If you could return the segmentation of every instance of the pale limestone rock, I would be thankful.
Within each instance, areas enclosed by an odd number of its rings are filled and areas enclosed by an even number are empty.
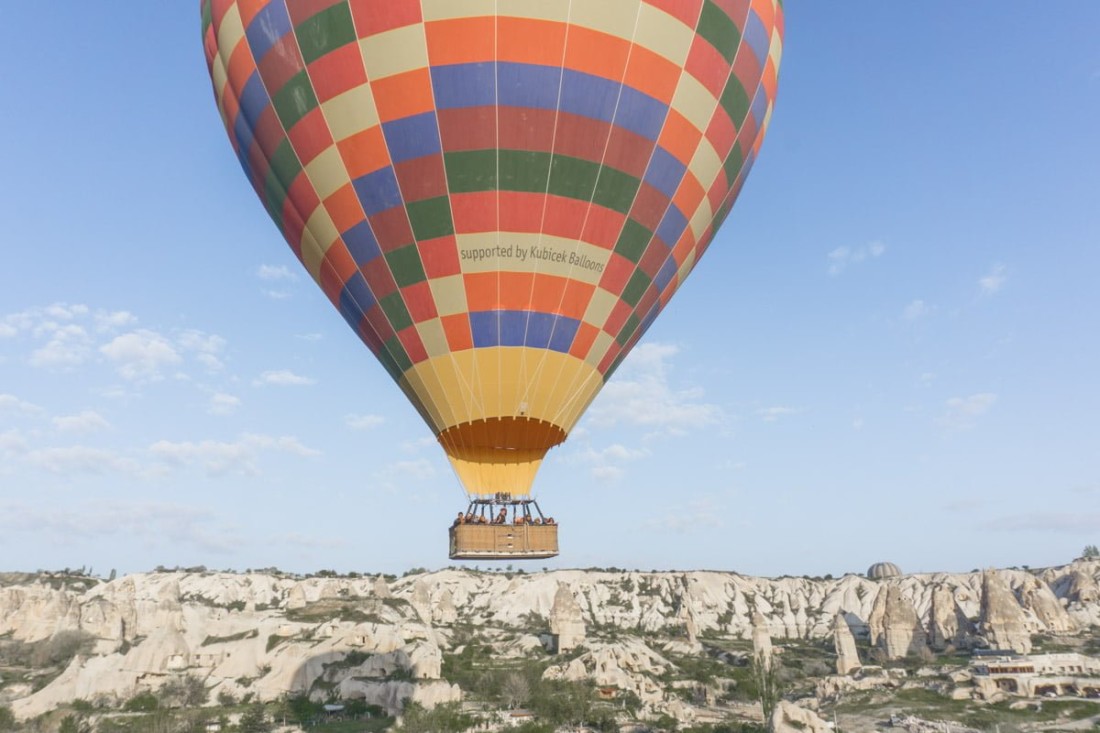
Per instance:
[[[384,577],[380,575],[374,579],[372,586],[372,594],[381,599],[385,599],[393,597],[388,585]]]
[[[428,709],[444,703],[461,702],[462,692],[459,686],[440,681],[427,682],[375,681],[348,678],[339,683],[336,689],[339,697],[346,699],[363,699],[369,704],[383,707],[389,715],[398,715],[409,700],[414,701]]]
[[[569,586],[564,583],[559,583],[549,615],[550,632],[556,637],[556,647],[558,652],[567,652],[585,642],[586,629],[581,610]]]
[[[779,700],[772,714],[770,728],[773,733],[831,733],[831,727],[813,711],[801,707],[785,700]]]
[[[882,650],[888,660],[899,659],[916,652],[926,645],[925,634],[916,611],[912,604],[902,596],[900,588],[894,584],[881,586],[868,620],[871,643]]]
[[[754,658],[761,660],[766,667],[770,668],[772,663],[772,647],[771,638],[766,619],[758,612],[753,614],[752,623],[752,637]]]
[[[1031,611],[1042,625],[1043,630],[1056,633],[1071,633],[1077,630],[1076,625],[1059,602],[1057,598],[1047,584],[1039,578],[1029,575],[1021,584],[1020,593],[1021,606],[1025,609]]]
[[[931,647],[941,652],[949,645],[959,645],[964,641],[969,625],[968,621],[959,608],[951,588],[944,584],[938,584],[934,590],[929,615],[929,640]]]
[[[427,583],[421,580],[417,580],[414,584],[412,594],[410,599],[410,603],[420,618],[425,623],[431,623],[432,616],[431,599]]]
[[[442,624],[452,624],[457,621],[458,613],[453,601],[453,596],[450,590],[444,590],[433,610],[433,621]]]
[[[839,675],[847,675],[860,668],[861,666],[854,637],[844,615],[838,612],[834,621],[834,645],[837,656],[836,668]]]
[[[652,705],[664,699],[663,688],[653,680],[669,668],[669,662],[636,638],[630,638],[614,644],[589,644],[587,651],[566,665],[548,667],[543,678],[575,680],[590,678],[599,686],[610,686],[632,692],[645,704]]]
[[[993,570],[987,570],[982,575],[981,611],[979,629],[991,647],[1002,649],[1009,649],[1025,654],[1031,652],[1031,640],[1027,625],[1027,619],[1014,594],[997,572]]]

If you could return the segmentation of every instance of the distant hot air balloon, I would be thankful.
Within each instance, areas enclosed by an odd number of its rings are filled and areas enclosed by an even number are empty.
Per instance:
[[[781,0],[201,0],[203,38],[218,107],[243,169],[294,253],[434,431],[478,513],[494,502],[530,515],[530,487],[546,452],[565,438],[600,389],[697,263],[734,201],[761,145],[775,96],[783,29]],[[452,529],[453,557],[546,557],[557,553],[557,526],[504,524]]]

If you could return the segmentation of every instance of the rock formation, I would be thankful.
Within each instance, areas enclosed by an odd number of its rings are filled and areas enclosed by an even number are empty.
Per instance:
[[[929,642],[933,649],[941,652],[950,645],[958,646],[963,643],[969,626],[969,622],[959,608],[951,588],[943,584],[938,584],[932,594],[932,600],[929,616]]]
[[[785,700],[780,700],[773,711],[769,728],[774,733],[832,733],[832,729],[827,722],[812,711]]]
[[[1066,596],[1070,603],[1084,605],[1096,603],[1100,598],[1100,589],[1096,580],[1081,569],[1074,569],[1071,574]]]
[[[765,619],[759,612],[755,612],[752,618],[752,631],[753,653],[755,658],[762,660],[764,664],[770,667],[772,660],[772,647],[770,633]]]
[[[1039,578],[1032,576],[1027,576],[1020,587],[1020,596],[1021,606],[1035,615],[1039,622],[1048,630],[1055,633],[1071,633],[1076,630],[1076,625],[1059,602],[1057,598],[1047,584]]]
[[[926,638],[914,605],[903,597],[898,585],[890,584],[882,587],[877,595],[868,622],[871,644],[882,650],[886,659],[892,660],[901,658],[917,652],[926,645]]]
[[[984,636],[991,647],[999,649],[1009,649],[1025,654],[1031,652],[1031,640],[1025,614],[1008,585],[995,570],[988,570],[982,573],[982,590],[979,632]]]
[[[834,644],[837,656],[836,668],[839,675],[847,675],[860,668],[861,665],[854,637],[843,613],[838,613],[835,618],[834,625]]]
[[[568,652],[584,642],[586,633],[585,625],[581,609],[568,585],[559,582],[549,617],[550,632],[556,637],[555,647],[558,652]]]
[[[375,579],[372,585],[372,594],[379,598],[382,599],[392,598],[392,594],[384,577],[380,575],[375,578]]]

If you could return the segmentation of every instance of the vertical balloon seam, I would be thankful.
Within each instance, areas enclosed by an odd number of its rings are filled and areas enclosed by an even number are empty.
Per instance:
[[[653,321],[648,314],[641,319],[641,323],[646,324],[643,329],[642,325],[631,335],[623,349],[620,357],[615,360],[608,369],[607,378],[611,376],[621,364],[625,357],[640,340]],[[671,243],[668,254],[657,269],[658,273],[672,259],[675,248],[675,243]],[[730,74],[727,80],[727,85],[734,83],[739,83],[733,71],[736,61],[736,53],[734,58],[730,63]],[[730,120],[735,123],[735,130],[739,133],[743,128],[745,120],[751,113],[751,107],[746,109],[745,114],[739,122]],[[738,47],[737,53],[753,53],[743,38]],[[743,28],[747,26],[749,16],[752,12],[751,5],[746,5],[745,16],[741,27]],[[675,193],[670,199],[662,218],[666,215],[673,205]],[[721,101],[717,99],[712,115],[717,112],[721,105]],[[659,297],[650,308],[661,308]],[[713,186],[718,177],[720,170],[716,172],[714,179],[707,188]],[[677,186],[677,193],[684,184],[685,176]],[[637,316],[637,308],[635,308],[631,315]],[[639,300],[639,306],[645,300],[643,295],[643,299]],[[734,148],[738,144],[735,139]],[[733,182],[729,182],[732,190]],[[732,149],[728,155],[732,155]]]
[[[630,57],[635,41],[643,3],[638,3],[635,10],[634,25],[618,85],[614,109],[601,155],[600,165],[589,196],[585,216],[578,231],[573,247],[573,255],[580,251],[580,244],[584,236],[583,230],[594,201],[600,174],[603,168],[618,112],[621,104],[623,88],[626,84],[626,77],[630,62]],[[543,203],[543,223],[540,228],[540,245],[542,232],[545,228],[546,211],[549,205],[549,193],[550,181],[548,175],[547,188],[547,197]],[[550,391],[552,394],[560,380],[564,365],[559,365],[556,376],[552,379]],[[536,375],[542,373],[548,353],[544,350],[535,371]],[[573,258],[570,258],[570,263],[564,277],[568,284],[573,271]],[[555,312],[560,311],[565,298],[566,284]],[[551,327],[550,340],[560,323],[559,319],[555,319]],[[551,151],[550,175],[553,176],[553,165],[556,146]],[[533,277],[529,299],[533,302],[535,281]],[[548,438],[551,432],[549,427],[544,430]],[[528,324],[530,320],[530,306],[528,312]],[[536,262],[535,276],[539,271]],[[563,57],[563,81],[565,66]],[[573,382],[579,372],[575,372]],[[532,385],[528,384],[528,393]]]
[[[581,393],[578,389],[578,392],[560,407],[556,417],[564,422],[567,421],[560,417],[569,414],[575,400]],[[658,146],[657,142],[660,138],[660,132],[658,132],[653,149],[650,153],[649,160],[646,164],[646,170],[651,165]],[[634,31],[632,35],[630,53],[632,53],[635,44],[637,33],[637,23],[641,13],[641,3],[639,3],[639,10]],[[661,133],[667,124],[668,118],[673,108],[670,100],[666,110],[664,119],[662,120]],[[609,136],[608,143],[605,147],[599,173],[597,175],[597,183],[598,185],[599,175],[602,175],[607,152],[610,142],[610,134]],[[627,63],[624,65],[622,85],[625,86],[626,82],[626,76],[629,68],[630,56],[628,55]],[[586,212],[585,219],[586,223],[595,199],[595,187],[592,198],[589,203],[589,207]],[[627,208],[628,212],[632,209],[634,204],[641,189],[640,186],[632,198],[631,205]],[[580,375],[575,374],[568,389],[571,393],[576,380],[576,378]],[[590,399],[576,414],[579,416],[591,401]],[[617,118],[618,108],[618,104],[616,107],[616,115],[613,117],[611,125],[613,126]],[[624,217],[623,227],[624,229],[629,218],[629,214]],[[681,64],[680,72],[681,78],[685,71]],[[592,378],[592,373],[585,376],[586,381]],[[702,9],[702,3],[700,3],[700,8],[699,12],[701,15]],[[696,27],[698,24],[698,14],[696,17]],[[606,382],[606,377],[602,375],[604,381]],[[620,86],[620,99],[622,91]],[[695,35],[693,32],[693,39]]]
[[[427,36],[427,20],[421,0],[420,4],[421,31],[424,47],[424,55],[427,65],[427,78],[432,100],[436,134],[439,145],[439,155],[443,173],[442,181],[445,188],[448,213],[452,222],[452,231],[454,218],[449,181],[446,171],[446,161],[439,118],[439,107],[432,73],[432,55]],[[464,432],[445,429],[459,422],[453,406],[449,404],[449,399],[442,388],[442,382],[436,364],[435,358],[428,358],[429,366],[453,415],[451,420],[432,427],[437,439],[443,446],[448,455],[457,453],[459,448],[467,449],[466,438]],[[472,390],[459,389],[467,418],[473,418],[475,413]],[[452,350],[448,348],[447,355],[456,376],[461,384],[461,371],[458,367],[457,358]],[[456,467],[453,462],[448,461],[453,473],[461,486],[467,491]],[[485,414],[484,401],[482,399],[480,413]],[[368,64],[364,55],[364,65]],[[375,92],[372,85],[372,97]],[[409,223],[412,228],[411,217]],[[406,215],[408,211],[406,203]]]

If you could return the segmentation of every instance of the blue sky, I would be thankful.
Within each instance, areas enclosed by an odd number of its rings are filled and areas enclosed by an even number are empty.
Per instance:
[[[766,143],[738,204],[702,263],[564,445],[550,453],[535,487],[541,504],[562,522],[562,556],[536,567],[712,568],[766,575],[840,575],[888,559],[910,572],[1063,563],[1100,538],[1100,288],[1100,5],[1082,1],[1038,12],[1035,3],[909,4],[790,2],[777,108]],[[139,572],[159,564],[385,571],[447,566],[445,526],[465,497],[425,425],[295,261],[241,174],[217,116],[201,52],[197,3],[164,1],[107,14],[96,4],[13,3],[0,32],[10,62],[0,134],[5,170],[0,208],[5,226],[0,273],[0,554],[4,570],[76,566]]]

